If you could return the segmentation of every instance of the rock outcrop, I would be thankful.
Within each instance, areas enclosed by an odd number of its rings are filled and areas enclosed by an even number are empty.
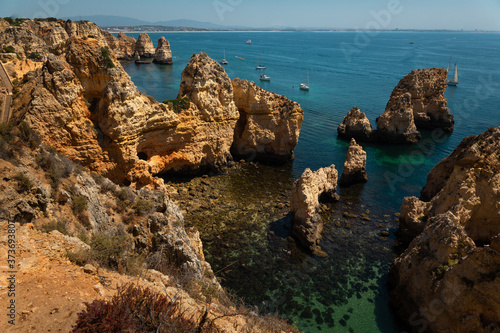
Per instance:
[[[394,89],[392,93],[386,109],[391,107],[393,102],[397,103],[398,96],[402,95],[406,93],[410,93],[414,116],[414,121],[418,129],[428,129],[441,128],[449,132],[453,132],[454,122],[454,118],[447,106],[447,101],[444,95],[447,86],[446,84],[447,70],[442,68],[431,68],[427,69],[420,69],[414,70],[403,78]]]
[[[292,214],[293,227],[292,228],[292,233],[297,240],[314,254],[320,256],[326,255],[321,249],[319,244],[323,227],[323,223],[319,214],[320,198],[327,200],[338,200],[338,196],[336,193],[338,173],[334,165],[326,168],[322,168],[314,172],[309,169],[305,170],[300,178],[296,180],[293,186],[290,197],[290,207]]]
[[[155,63],[162,64],[171,64],[173,63],[172,58],[172,53],[171,51],[169,42],[163,36],[158,39],[158,44],[155,53],[153,62]]]
[[[27,73],[17,88],[18,92],[12,106],[12,120],[25,121],[42,135],[44,142],[51,145],[70,158],[111,179],[115,182],[138,188],[148,185],[159,186],[164,182],[155,176],[171,172],[196,173],[207,171],[221,171],[232,158],[230,149],[235,139],[235,128],[240,115],[234,101],[232,83],[222,67],[203,53],[193,56],[183,73],[178,99],[160,103],[140,92],[123,69],[105,40],[72,36],[52,49],[42,67]],[[266,127],[268,138],[274,137],[276,142],[256,142],[266,148],[255,147],[273,157],[280,154],[290,156],[297,139],[302,115],[299,105],[270,94],[275,102],[268,103],[276,117],[276,126]],[[15,47],[23,51],[30,47],[19,42]],[[282,131],[274,135],[273,130]],[[10,68],[18,67],[5,64]],[[12,62],[19,61],[13,57]]]
[[[135,53],[135,48],[136,42],[135,38],[131,36],[127,36],[125,33],[121,32],[116,37],[107,31],[103,31],[104,35],[109,46],[114,52],[118,60],[129,60],[133,58]]]
[[[364,114],[357,108],[351,109],[337,130],[339,136],[348,139],[354,138],[359,141],[404,144],[417,142],[422,138],[418,129],[431,129],[440,128],[449,132],[453,131],[454,120],[447,106],[447,100],[443,97],[447,86],[445,82],[447,73],[446,69],[432,68],[414,70],[403,78],[393,90],[389,101],[383,114],[377,118],[377,129],[373,131],[369,121]]]
[[[365,114],[361,112],[359,108],[353,107],[344,118],[342,122],[339,126],[337,130],[339,136],[351,140],[349,139],[353,138],[359,141],[369,141],[372,137],[373,129],[368,119]]]
[[[271,93],[259,87],[255,83],[237,78],[232,81],[234,92],[234,101],[240,114],[234,134],[234,141],[231,149],[232,155],[250,160],[273,162],[283,162],[293,159],[293,151],[298,142],[300,130],[303,119],[303,111],[298,103],[294,102],[283,96]]]
[[[451,155],[438,164],[429,174],[425,194],[431,200],[426,202],[415,198],[405,198],[401,210],[400,229],[405,241],[411,241],[405,252],[393,262],[389,275],[391,303],[402,320],[414,325],[411,330],[422,332],[454,331],[467,332],[492,332],[500,329],[500,279],[499,275],[500,255],[500,127],[490,129],[481,135],[466,138]]]
[[[366,163],[367,155],[361,146],[357,144],[354,138],[352,138],[350,144],[346,157],[346,160],[344,164],[344,169],[339,181],[339,186],[347,186],[358,183],[363,183],[368,181],[368,178],[366,170]]]
[[[411,102],[411,95],[408,93],[392,98],[385,111],[377,120],[377,142],[405,144],[408,143],[417,143],[421,138],[414,121],[413,110]]]
[[[139,55],[142,58],[154,58],[154,56],[156,51],[152,41],[148,34],[144,33],[141,33],[138,37],[137,41],[135,45],[135,50]]]

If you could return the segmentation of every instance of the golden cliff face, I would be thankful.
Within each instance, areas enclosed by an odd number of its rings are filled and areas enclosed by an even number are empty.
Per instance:
[[[282,162],[293,159],[293,152],[298,140],[303,117],[303,111],[298,103],[294,102],[283,96],[269,92],[259,87],[255,83],[236,78],[232,82],[235,103],[240,113],[240,117],[235,132],[235,137],[232,149],[232,154],[251,160],[261,160]]]
[[[183,72],[181,85],[177,99],[160,103],[140,92],[123,69],[101,33],[92,38],[78,36],[83,31],[90,33],[93,25],[73,27],[72,23],[65,22],[77,33],[52,47],[41,67],[26,74],[16,88],[13,119],[26,121],[41,134],[45,142],[55,147],[73,160],[81,163],[115,181],[124,184],[131,184],[136,187],[161,185],[163,181],[155,176],[170,172],[196,173],[206,170],[220,171],[232,158],[231,146],[250,148],[259,154],[289,160],[293,155],[293,150],[297,142],[303,115],[299,105],[283,97],[265,91],[248,82],[232,83],[222,67],[204,53],[194,55]],[[251,126],[240,131],[237,122],[243,118]],[[28,46],[20,42],[15,48],[22,50]],[[35,23],[23,23],[27,26]]]
[[[497,329],[500,318],[500,280],[498,274],[500,263],[500,166],[499,158],[500,127],[492,128],[480,135],[465,138],[455,151],[436,166],[428,175],[428,181],[422,192],[422,201],[415,197],[405,198],[401,209],[400,234],[407,241],[411,241],[408,247],[394,262],[389,274],[391,289],[391,301],[401,319],[413,325],[413,332],[439,332],[444,331],[467,332],[492,332]]]

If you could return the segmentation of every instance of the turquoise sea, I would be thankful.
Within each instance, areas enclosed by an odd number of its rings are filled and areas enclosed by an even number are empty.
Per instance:
[[[306,332],[396,332],[400,331],[387,305],[386,275],[396,251],[394,233],[397,228],[397,213],[404,196],[418,196],[431,168],[450,153],[466,136],[481,133],[491,126],[500,126],[500,33],[387,32],[364,35],[354,32],[219,32],[215,33],[150,33],[155,44],[162,34],[170,41],[174,59],[174,65],[139,65],[125,62],[124,67],[140,90],[161,101],[177,97],[182,71],[193,53],[205,52],[215,60],[223,59],[224,52],[229,63],[225,69],[231,79],[238,77],[254,81],[264,88],[299,102],[304,110],[304,120],[293,163],[278,167],[245,168],[239,176],[244,182],[235,187],[231,205],[217,215],[200,215],[200,219],[186,219],[186,223],[196,225],[202,234],[206,257],[216,271],[221,271],[223,285],[262,311],[276,313],[289,319]],[[413,69],[448,66],[451,55],[458,65],[460,86],[447,88],[448,105],[455,118],[455,129],[452,134],[424,131],[422,143],[411,146],[363,145],[368,155],[368,183],[340,190],[341,202],[331,205],[323,217],[326,222],[322,246],[328,255],[327,259],[307,256],[289,238],[290,216],[264,211],[256,204],[249,205],[248,197],[257,197],[262,201],[273,200],[274,191],[281,185],[286,191],[305,168],[316,169],[334,164],[341,174],[348,145],[346,141],[337,138],[336,129],[352,106],[360,107],[375,127],[375,119],[383,112],[392,90],[401,78]],[[206,219],[225,219],[230,215],[232,220],[223,248],[204,231],[203,224]],[[259,58],[272,82],[259,82],[260,71],[255,70]],[[309,74],[310,92],[299,91],[298,85],[306,80],[306,68]],[[379,231],[390,231],[390,238],[382,238]],[[251,195],[237,195],[240,188]],[[343,212],[349,212],[357,217],[346,217]]]

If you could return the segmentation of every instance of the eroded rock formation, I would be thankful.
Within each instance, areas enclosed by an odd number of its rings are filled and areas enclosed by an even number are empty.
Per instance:
[[[195,173],[208,170],[220,171],[232,158],[230,149],[235,139],[235,127],[240,115],[234,101],[232,83],[222,67],[203,53],[193,56],[183,73],[178,99],[161,103],[141,93],[127,75],[104,39],[73,36],[52,48],[43,67],[27,73],[17,88],[19,92],[13,102],[13,120],[25,121],[41,134],[45,142],[55,147],[65,155],[119,183],[141,187],[146,185],[159,186],[163,181],[155,175],[171,172]],[[283,131],[283,133],[265,133],[270,137],[276,137],[274,143],[259,140],[258,145],[268,145],[274,149],[255,147],[260,151],[273,156],[280,154],[290,156],[297,139],[302,114],[299,105],[270,95],[274,102],[268,101],[269,113],[276,116],[276,127],[270,126],[265,131]],[[19,43],[16,48],[23,50],[29,46]]]
[[[413,109],[411,102],[411,95],[407,93],[392,98],[385,111],[377,120],[377,142],[394,143],[413,143],[418,142],[421,138],[414,121]]]
[[[417,127],[421,129],[427,128],[428,129],[441,128],[449,132],[453,132],[454,123],[454,119],[447,106],[447,101],[444,95],[447,86],[445,81],[448,73],[446,69],[440,68],[431,68],[427,69],[420,69],[414,70],[403,78],[394,89],[391,95],[391,98],[386,108],[390,108],[393,102],[397,103],[397,97],[406,93],[410,93],[414,116],[414,121]]]
[[[237,78],[232,81],[234,92],[234,100],[240,115],[235,131],[233,145],[231,149],[233,155],[251,160],[260,160],[282,162],[292,159],[294,149],[298,142],[300,130],[303,119],[303,111],[298,103],[294,102],[283,96],[271,93],[259,87],[255,83]]]
[[[348,139],[354,138],[359,141],[364,141],[388,143],[415,143],[422,138],[417,128],[428,129],[441,128],[449,132],[453,131],[454,120],[447,106],[447,100],[443,97],[446,89],[446,70],[437,68],[414,70],[403,78],[394,89],[384,112],[377,120],[377,129],[373,131],[369,121],[364,114],[357,108],[351,109],[337,130],[339,136]]]
[[[370,141],[373,129],[368,119],[365,114],[361,112],[359,108],[353,107],[344,118],[337,130],[339,136],[348,139],[354,138],[361,141]]]
[[[156,51],[155,49],[152,41],[148,34],[145,33],[141,33],[138,37],[135,47],[135,51],[138,53],[141,58],[154,58],[155,53]]]
[[[127,36],[125,33],[121,32],[116,37],[107,31],[103,31],[104,35],[109,46],[114,52],[118,60],[129,60],[133,58],[135,51],[135,46],[136,42],[135,38],[131,36]]]
[[[172,58],[172,53],[171,51],[169,42],[163,36],[158,39],[158,44],[155,53],[153,62],[161,64],[171,64],[173,63]]]
[[[319,197],[331,200],[338,200],[338,196],[336,193],[338,173],[333,164],[332,166],[320,169],[314,172],[309,169],[305,170],[300,178],[296,180],[293,186],[290,197],[290,206],[293,222],[292,233],[301,244],[315,255],[322,256],[326,255],[321,249],[319,244],[323,228],[323,224],[318,210],[320,206]]]
[[[500,127],[490,129],[481,135],[465,138],[454,152],[435,167],[429,175],[427,185],[424,189],[423,201],[416,198],[405,198],[401,210],[400,229],[405,241],[411,241],[405,252],[395,260],[389,274],[391,302],[401,319],[414,325],[411,330],[422,332],[458,331],[463,332],[492,332],[500,329],[500,279],[499,275],[500,255]]]
[[[352,138],[350,144],[346,157],[343,172],[340,178],[339,183],[340,186],[347,186],[353,184],[367,182],[368,178],[366,170],[366,161],[367,155],[361,146],[357,144],[354,138]]]

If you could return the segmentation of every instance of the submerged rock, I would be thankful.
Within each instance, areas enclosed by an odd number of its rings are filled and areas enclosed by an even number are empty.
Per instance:
[[[160,64],[171,64],[173,63],[172,58],[172,53],[171,51],[169,42],[164,38],[166,37],[161,36],[158,40],[158,45],[155,53],[153,62]]]
[[[323,227],[323,223],[319,214],[320,205],[319,198],[324,197],[331,200],[338,200],[338,196],[336,192],[338,173],[334,165],[319,170],[312,172],[309,168],[305,170],[300,178],[296,180],[293,186],[290,197],[290,206],[293,222],[292,233],[302,245],[311,251],[315,255],[323,256],[327,255],[321,249],[319,244]]]
[[[245,158],[249,160],[261,160],[273,162],[285,162],[292,159],[294,149],[298,142],[303,116],[303,111],[298,103],[294,102],[283,96],[269,92],[259,87],[255,83],[237,78],[232,81],[234,92],[234,100],[240,114],[240,117],[236,125],[234,140],[231,150],[233,156]]]
[[[344,169],[339,181],[339,186],[347,186],[353,184],[367,182],[368,178],[366,170],[366,161],[367,155],[361,146],[357,144],[354,138],[351,140],[349,148],[346,156],[346,160],[344,164]]]
[[[349,139],[353,138],[360,141],[370,141],[373,131],[373,129],[368,119],[365,114],[361,112],[359,108],[353,107],[344,118],[342,123],[339,126],[337,130],[339,136],[344,138]]]
[[[500,329],[500,279],[498,274],[500,265],[500,127],[495,127],[480,135],[466,138],[451,155],[438,164],[429,174],[422,196],[427,202],[414,198],[406,198],[401,209],[401,227],[408,240],[413,239],[403,254],[394,261],[389,273],[390,301],[400,318],[406,322],[420,322],[414,331],[437,332],[443,331],[478,332],[490,332]]]

